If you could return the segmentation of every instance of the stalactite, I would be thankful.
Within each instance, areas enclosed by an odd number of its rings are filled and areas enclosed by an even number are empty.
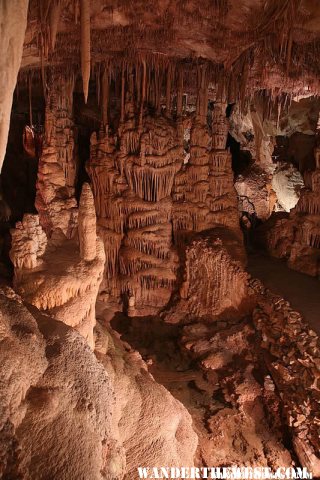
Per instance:
[[[90,0],[80,0],[81,39],[81,67],[83,86],[83,91],[85,103],[87,103],[89,88],[90,73],[91,55],[90,25]]]
[[[166,113],[167,117],[170,117],[171,109],[171,92],[172,72],[172,68],[170,64],[169,63],[167,71],[166,88]]]
[[[29,100],[29,119],[30,127],[32,127],[33,123],[32,103],[32,82],[31,73],[29,73],[28,82]]]
[[[143,69],[142,87],[141,102],[140,108],[139,123],[139,127],[141,128],[143,124],[143,118],[144,104],[146,96],[146,80],[147,72],[146,61],[144,60],[142,61]]]
[[[181,117],[182,113],[182,109],[183,89],[183,70],[180,68],[178,72],[177,92],[177,117]]]
[[[46,80],[45,76],[44,59],[44,43],[45,39],[43,34],[41,33],[40,32],[41,42],[40,47],[41,65],[41,76],[42,84],[44,99],[46,99]]]
[[[120,121],[121,125],[124,121],[125,117],[125,75],[124,64],[122,65],[121,78],[121,112]]]
[[[101,103],[101,64],[99,64],[95,71],[96,83],[96,96],[97,102],[100,107]]]
[[[51,52],[53,52],[55,47],[57,32],[59,24],[61,9],[61,0],[55,0],[51,3],[50,14],[49,22],[50,30],[50,48]]]
[[[102,120],[103,125],[105,128],[108,124],[108,112],[109,92],[109,73],[106,67],[105,67],[103,72],[102,79],[102,96],[101,100]]]
[[[292,29],[290,29],[288,37],[287,53],[286,64],[286,73],[288,76],[290,69],[291,60],[292,52],[292,46],[293,40],[292,33]]]

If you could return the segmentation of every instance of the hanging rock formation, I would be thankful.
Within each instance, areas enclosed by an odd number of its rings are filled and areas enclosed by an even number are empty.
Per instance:
[[[319,277],[320,271],[320,152],[317,146],[314,163],[303,150],[317,143],[314,135],[320,103],[312,96],[319,94],[320,10],[315,0],[266,0],[140,1],[64,0],[3,0],[0,6],[0,165],[4,155],[11,102],[12,110],[9,141],[0,184],[0,268],[7,266],[6,278],[1,277],[0,314],[0,477],[7,480],[127,480],[138,477],[137,467],[227,466],[306,467],[320,477],[319,454],[319,338],[297,312],[246,272],[246,251],[256,222],[246,212],[265,222],[259,233],[272,254],[287,258],[291,267]],[[304,189],[296,196],[297,172],[275,164],[281,144],[295,132],[300,140],[288,140],[284,157],[304,171]],[[239,218],[247,228],[244,244]],[[16,82],[26,24],[21,67]]]
[[[0,39],[0,69],[1,73],[0,78],[0,172],[5,154],[9,129],[11,108],[14,89],[15,89],[17,77],[21,62],[25,32],[27,25],[27,20],[28,0],[2,0],[0,7],[1,30]]]

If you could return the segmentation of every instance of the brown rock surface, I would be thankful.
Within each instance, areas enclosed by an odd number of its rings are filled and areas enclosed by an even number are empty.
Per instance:
[[[104,327],[98,325],[96,341],[98,360],[85,341],[75,330],[41,313],[33,307],[28,311],[11,289],[0,294],[1,308],[1,360],[0,376],[2,388],[0,398],[1,408],[0,429],[2,433],[0,445],[1,464],[0,475],[4,478],[28,478],[32,479],[61,478],[75,479],[80,478],[108,479],[132,478],[136,473],[137,466],[146,465],[192,466],[197,439],[191,425],[191,418],[183,406],[152,378],[140,356],[134,351],[128,351],[119,339],[113,338]]]

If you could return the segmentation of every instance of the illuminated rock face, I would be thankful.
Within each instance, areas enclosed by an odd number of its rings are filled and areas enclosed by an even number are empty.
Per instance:
[[[98,136],[94,133],[91,139],[91,153],[87,168],[92,181],[98,220],[98,232],[104,240],[106,255],[105,279],[102,286],[117,302],[122,297],[129,316],[155,314],[168,303],[176,287],[179,262],[176,248],[183,249],[194,233],[203,231],[217,225],[224,225],[235,230],[241,245],[236,194],[232,183],[231,155],[225,149],[228,127],[224,111],[226,105],[218,106],[214,115],[211,137],[204,121],[205,116],[199,106],[197,116],[191,128],[191,143],[189,163],[183,165],[182,130],[183,126],[179,119],[175,122],[161,115],[138,117],[133,114],[136,109],[129,92],[124,109],[124,119],[119,128],[120,141],[118,150],[111,134],[101,131]],[[201,91],[198,96],[203,100]]]
[[[272,175],[263,170],[258,166],[254,166],[242,175],[238,176],[235,183],[235,188],[239,198],[239,209],[244,212],[253,213],[253,211],[260,220],[267,220],[272,213],[277,199],[276,194],[272,187]]]
[[[16,224],[16,228],[11,230],[12,242],[12,248],[10,253],[11,261],[16,269],[32,269],[41,264],[41,258],[44,254],[47,246],[47,237],[39,223],[39,216],[28,214],[24,216],[23,221]]]
[[[0,445],[1,457],[0,476],[14,478],[24,477],[35,478],[58,478],[62,476],[70,478],[108,478],[100,473],[109,468],[108,463],[121,460],[109,457],[107,445],[116,441],[111,430],[111,413],[114,402],[111,382],[105,370],[97,360],[85,341],[76,331],[49,317],[42,315],[35,309],[33,315],[23,306],[19,298],[9,291],[0,293],[1,311],[1,359],[0,375],[2,387],[0,397],[1,409],[0,428],[2,433]],[[122,478],[121,472],[113,477]]]
[[[302,176],[298,170],[292,165],[287,164],[280,164],[275,171],[272,178],[272,187],[276,194],[279,209],[288,212],[295,207],[298,202],[300,195],[300,191],[304,186],[304,182]]]
[[[175,242],[179,245],[183,245],[190,235],[195,232],[200,232],[218,225],[223,225],[239,232],[239,222],[236,193],[233,184],[233,174],[231,166],[231,155],[226,149],[228,125],[225,115],[225,105],[218,104],[213,111],[212,132],[210,137],[204,118],[198,115],[191,128],[190,141],[190,161],[176,174],[173,192],[174,205],[173,214],[173,226]]]
[[[197,437],[192,428],[191,418],[186,409],[152,378],[138,353],[124,348],[121,341],[113,338],[104,326],[99,326],[96,333],[97,350],[94,354],[87,343],[77,331],[51,317],[41,313],[35,308],[27,310],[18,296],[10,288],[0,292],[1,319],[0,380],[2,386],[0,396],[0,429],[1,433],[0,446],[1,461],[0,476],[4,478],[62,478],[128,479],[137,476],[137,466],[149,464],[156,467],[167,466],[194,466],[193,459],[197,445]]]
[[[78,238],[68,239],[59,237],[59,242],[55,242],[55,231],[52,232],[52,236],[49,240],[39,224],[39,217],[35,215],[25,215],[22,222],[17,223],[16,228],[12,230],[12,248],[10,254],[15,267],[15,288],[22,294],[24,299],[38,308],[79,331],[93,348],[94,344],[93,337],[93,329],[95,325],[95,304],[104,269],[105,256],[102,241],[96,234],[96,217],[92,193],[88,184],[84,184],[81,195],[79,209]]]
[[[239,318],[250,310],[250,300],[248,300],[248,275],[245,271],[243,265],[244,260],[242,250],[234,233],[223,228],[216,228],[194,237],[194,239],[186,249],[185,256],[185,269],[177,300],[165,315],[166,322],[175,323],[196,317],[210,323],[223,318]]]
[[[122,126],[120,150],[116,152],[107,133],[97,141],[95,135],[91,142],[91,157],[87,168],[92,180],[98,219],[98,229],[105,244],[106,255],[105,286],[114,297],[125,295],[133,310],[145,314],[151,313],[164,306],[169,300],[176,277],[177,258],[172,241],[172,228],[171,224],[172,210],[171,192],[175,173],[179,170],[182,160],[182,153],[176,139],[177,131],[162,116],[156,119],[146,118],[143,130],[132,126],[130,120]]]

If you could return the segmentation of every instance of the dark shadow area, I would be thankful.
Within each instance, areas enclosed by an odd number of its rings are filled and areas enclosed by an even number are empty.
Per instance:
[[[23,215],[27,213],[37,213],[35,207],[36,187],[39,157],[41,150],[45,105],[42,90],[36,83],[32,91],[31,105],[29,101],[29,94],[26,86],[20,90],[19,95],[15,91],[11,115],[7,147],[0,178],[0,278],[10,282],[13,274],[13,267],[9,255],[11,244],[10,230],[16,222],[22,220]],[[32,119],[32,129],[29,127]]]
[[[90,183],[90,178],[86,170],[86,163],[90,157],[90,143],[91,131],[87,128],[80,126],[77,133],[77,151],[78,155],[77,173],[75,190],[75,194],[78,201],[79,201],[80,196],[83,183],[87,182]]]
[[[315,135],[307,135],[299,132],[295,132],[290,137],[282,136],[277,136],[273,156],[273,160],[276,162],[287,162],[291,163],[302,173],[306,170],[314,170],[315,166],[314,151],[316,144],[316,140]]]
[[[304,317],[315,331],[320,335],[320,328],[319,313],[320,309],[319,280],[308,275],[292,270],[286,265],[285,260],[281,260],[273,258],[268,255],[256,252],[248,256],[248,271],[255,277],[259,278],[264,284],[268,288],[276,292],[290,302],[293,308],[297,309]]]
[[[232,169],[235,175],[235,176],[243,173],[253,162],[252,157],[250,152],[245,150],[241,150],[240,142],[238,142],[228,133],[227,139],[226,148],[230,150],[232,157]]]

